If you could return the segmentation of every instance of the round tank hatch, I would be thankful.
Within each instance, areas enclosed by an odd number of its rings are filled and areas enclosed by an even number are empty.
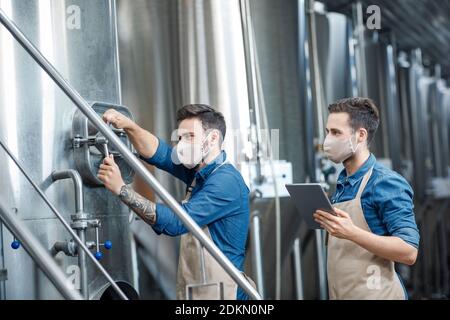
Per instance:
[[[126,184],[130,184],[133,180],[134,172],[132,168],[127,164],[121,153],[116,150],[114,146],[110,145],[107,140],[80,110],[76,110],[73,118],[72,129],[72,144],[74,155],[75,167],[80,174],[84,183],[96,187],[104,185],[97,177],[98,170],[104,158],[108,154],[113,154],[116,162],[120,169],[123,178]],[[108,109],[114,109],[129,118],[133,120],[133,116],[127,107],[104,102],[92,102],[91,106],[96,113],[101,117]],[[116,129],[112,127],[111,128],[119,138],[127,147],[131,152],[135,151],[126,133],[121,129]]]
[[[131,285],[126,282],[121,281],[115,282],[118,286],[124,293],[128,298],[130,300],[140,300],[139,296],[137,292]],[[111,285],[110,285],[106,287],[106,288],[101,295],[100,294],[99,300],[121,300],[121,299],[114,289],[113,289]]]

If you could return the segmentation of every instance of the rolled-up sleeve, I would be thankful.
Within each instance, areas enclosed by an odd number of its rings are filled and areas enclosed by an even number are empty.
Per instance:
[[[372,200],[379,212],[383,222],[387,229],[389,235],[398,237],[418,249],[420,237],[414,214],[413,195],[413,190],[404,178],[396,174],[389,174],[387,175],[380,175],[375,182],[374,186],[375,192],[372,193]]]
[[[218,173],[213,179],[209,179],[203,187],[201,192],[194,193],[188,203],[182,204],[182,206],[195,222],[201,227],[208,225],[230,214],[238,209],[239,203],[236,199],[240,197],[239,188],[224,188],[224,186],[234,186],[237,182],[235,178],[231,174],[225,173]],[[156,222],[152,227],[157,234],[165,234],[171,236],[175,236],[183,234],[188,231],[180,220],[170,208],[163,204],[158,203],[156,206]]]
[[[140,156],[140,158],[149,164],[154,166],[171,174],[177,178],[181,180],[187,184],[192,180],[196,172],[192,169],[188,169],[181,164],[175,164],[172,158],[173,148],[167,143],[163,139],[158,138],[159,143],[157,149],[155,153],[152,158],[147,158]]]

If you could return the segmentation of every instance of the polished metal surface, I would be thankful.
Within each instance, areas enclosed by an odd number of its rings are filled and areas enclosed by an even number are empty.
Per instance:
[[[279,129],[280,144],[279,149],[280,158],[292,162],[294,181],[300,182],[316,180],[316,153],[320,145],[326,118],[328,104],[340,98],[352,95],[350,38],[351,32],[349,19],[341,14],[321,12],[315,12],[315,24],[317,35],[317,72],[319,76],[316,93],[321,97],[315,101],[322,101],[320,108],[322,117],[318,116],[320,110],[313,105],[311,85],[313,81],[311,71],[312,60],[308,34],[308,14],[305,1],[283,1],[283,3],[266,0],[250,1],[252,13],[264,95],[270,128]],[[294,272],[290,261],[293,243],[302,225],[297,212],[288,199],[281,199],[281,216],[283,276],[282,298],[291,298],[296,296]],[[273,203],[269,201],[260,201],[254,205],[262,212],[262,232],[266,297],[273,298],[275,264]],[[321,282],[323,298],[326,294],[324,272],[319,278],[315,242],[301,241],[305,244],[303,261],[306,261],[303,271],[313,276],[305,278],[304,285],[306,298],[317,298]],[[300,235],[303,240],[310,231],[302,228]]]
[[[243,44],[244,36],[239,1],[146,1],[142,0],[130,1],[118,1],[119,17],[119,31],[123,101],[133,113],[138,124],[170,142],[170,134],[175,127],[175,111],[185,103],[209,103],[224,113],[229,129],[225,147],[232,161],[238,168],[244,154],[247,138],[244,131],[250,126],[249,104],[251,97],[246,70],[246,53]],[[297,1],[258,1],[250,1],[250,12],[254,18],[255,37],[265,102],[267,109],[270,128],[279,129],[280,159],[286,159],[293,164],[295,181],[302,181],[306,178],[304,153],[297,150],[314,149],[304,137],[304,107],[303,100],[307,95],[306,88],[299,83],[302,67],[294,68],[298,63],[298,6]],[[329,101],[346,96],[351,90],[351,82],[340,80],[343,72],[346,79],[350,77],[349,64],[348,19],[338,13],[320,16],[319,28],[328,35],[319,37],[323,94]],[[178,246],[176,240],[162,236],[158,237],[142,221],[132,224],[138,242],[153,259],[152,264],[153,275],[162,287],[174,289],[176,274]],[[261,202],[262,222],[263,258],[267,296],[273,298],[275,257],[273,224],[275,220],[270,200]],[[300,222],[299,216],[286,198],[282,203],[282,260],[289,256]],[[155,174],[158,179],[178,200],[182,199],[184,188],[158,169]],[[233,140],[231,132],[236,128],[242,129]],[[287,285],[283,295],[289,295]],[[340,63],[332,63],[337,56]],[[331,36],[331,31],[337,31],[336,35]],[[315,294],[308,291],[309,297]]]
[[[83,187],[83,183],[80,175],[77,171],[72,169],[73,170],[68,170],[56,171],[52,172],[52,180],[55,181],[69,179],[71,179],[74,185],[75,195],[75,213],[84,213],[84,202]]]
[[[126,161],[146,183],[150,187],[155,191],[158,195],[174,212],[184,224],[225,270],[250,297],[257,300],[261,299],[258,293],[250,284],[241,273],[226,257],[223,253],[184,210],[181,206],[171,195],[155,178],[134,155],[115,133],[111,129],[99,116],[86,101],[80,95],[58,72],[53,65],[48,62],[35,46],[34,47],[18,28],[0,11],[0,18],[2,23],[11,33],[30,55],[43,69],[75,104],[91,122],[111,143],[122,155]],[[98,232],[97,235],[97,245],[98,243]],[[86,245],[79,243],[83,247]]]
[[[294,262],[295,284],[296,294],[296,299],[298,300],[302,300],[304,299],[303,288],[303,282],[302,263],[301,244],[300,239],[298,236],[294,241],[292,249],[292,253]]]
[[[399,49],[408,51],[415,48],[422,48],[427,63],[441,63],[443,67],[443,75],[444,79],[450,79],[450,62],[448,57],[450,50],[450,2],[446,0],[399,0],[395,1],[387,0],[361,0],[364,11],[370,5],[376,5],[380,7],[381,15],[381,26],[383,32],[392,32],[396,34],[396,42]],[[328,10],[349,13],[351,10],[351,6],[357,1],[341,0],[322,0],[327,6]],[[365,15],[366,18],[370,15]]]
[[[92,254],[87,247],[84,241],[79,238],[71,227],[63,217],[53,205],[36,183],[34,182],[15,156],[11,152],[1,140],[0,142],[1,146],[11,159],[17,166],[21,172],[39,195],[42,199],[50,208],[64,227],[69,233],[75,241],[79,247],[84,251],[95,265],[107,279],[115,289],[120,296],[125,300],[128,299],[115,283],[111,277],[99,263]],[[82,281],[87,281],[85,279],[86,275],[84,273],[87,271],[85,270],[81,270],[82,276]],[[3,23],[5,17],[2,17],[2,13],[0,10],[0,19]],[[96,231],[97,244],[99,243],[98,238],[98,228]],[[87,288],[86,286],[81,289],[84,290]],[[76,199],[77,204],[80,199]],[[78,265],[80,268],[85,266]],[[77,211],[77,215],[81,213]],[[79,187],[79,183],[78,186],[76,185],[75,187]],[[52,174],[52,180],[53,178],[53,172]],[[34,255],[32,259],[35,259]],[[83,240],[85,238],[82,236]]]
[[[429,143],[426,132],[427,121],[424,121],[424,111],[421,85],[422,79],[425,75],[425,71],[420,58],[420,51],[416,50],[411,55],[409,64],[399,68],[400,86],[402,89],[402,104],[403,122],[406,127],[403,133],[406,141],[409,145],[409,150],[404,154],[411,158],[414,175],[414,179],[412,179],[412,184],[415,194],[415,199],[421,203],[425,201],[426,194],[430,173],[429,162]]]
[[[3,225],[0,221],[0,300],[4,300],[5,298],[5,283],[7,279],[7,269],[5,269],[4,264],[4,256],[3,251],[4,253],[3,242]]]
[[[261,246],[262,241],[261,236],[261,220],[259,211],[253,211],[251,217],[250,233],[251,249],[253,264],[253,273],[255,276],[255,282],[257,286],[258,291],[263,298],[265,297],[264,286],[264,272],[262,258],[263,254]]]
[[[114,160],[120,169],[122,177],[125,183],[129,184],[133,182],[134,172],[124,160],[120,152],[117,152],[114,147],[110,146],[108,140],[92,125],[81,111],[78,109],[73,118],[72,132],[73,142],[73,147],[75,166],[79,172],[83,179],[84,183],[90,186],[95,187],[103,186],[103,184],[97,177],[98,169],[104,158],[111,154],[114,156]],[[114,109],[133,120],[133,116],[127,107],[110,103],[100,102],[95,102],[91,104],[92,109],[100,116],[109,109]],[[110,125],[111,128],[129,149],[130,151],[134,150],[124,130],[113,129]]]
[[[75,195],[75,214],[84,214],[84,205],[83,184],[82,179],[77,170],[65,170],[63,171],[53,171],[52,176],[53,181],[55,181],[67,179],[71,179],[74,185]],[[80,278],[81,292],[85,300],[89,298],[87,271],[86,252],[83,250],[78,250],[78,265],[80,269]],[[85,244],[85,229],[81,230],[77,230],[77,234],[80,239],[81,243]]]
[[[396,12],[392,1],[382,8],[382,16],[393,31],[400,30],[391,37],[374,32],[357,34],[351,21],[353,1],[340,1],[348,8],[340,13],[316,11],[318,90],[322,104],[314,108],[311,102],[311,65],[311,59],[305,35],[306,31],[304,1],[250,0],[250,10],[253,20],[262,89],[270,128],[279,129],[280,144],[279,151],[280,158],[292,162],[294,180],[300,182],[313,180],[317,177],[316,156],[323,136],[319,124],[324,122],[328,104],[340,98],[358,95],[367,95],[375,99],[382,110],[382,124],[373,150],[379,158],[384,158],[398,171],[413,178],[418,199],[425,195],[432,157],[424,146],[432,142],[421,133],[428,132],[427,115],[424,97],[425,87],[423,76],[431,77],[408,57],[413,66],[406,70],[399,68],[397,60],[398,49],[404,49],[409,53],[410,49],[440,36],[440,30],[424,26],[428,39],[420,39],[417,25],[412,27],[411,21],[418,21],[419,14],[406,24],[404,12],[411,12],[411,8]],[[170,141],[170,133],[175,127],[175,110],[185,103],[200,102],[211,103],[220,109],[223,105],[215,105],[214,96],[241,97],[234,85],[238,80],[247,93],[241,96],[253,106],[255,88],[248,84],[248,73],[244,74],[240,58],[248,69],[248,53],[234,42],[243,42],[248,35],[236,29],[243,29],[235,6],[238,1],[121,1],[119,3],[119,24],[122,83],[125,104],[130,107],[139,124]],[[312,234],[304,229],[295,210],[288,201],[281,201],[282,219],[283,298],[295,296],[294,275],[289,259],[295,237],[301,234],[303,273],[314,276],[304,278],[304,297],[318,298],[318,286],[316,251]],[[164,287],[168,288],[167,282],[175,283],[177,243],[166,237],[156,239],[144,224],[134,224],[135,234],[140,244],[153,259],[153,274],[161,277]],[[275,227],[274,203],[272,199],[259,199],[252,204],[252,210],[260,210],[265,290],[265,298],[276,297],[275,278]],[[184,190],[169,177],[157,171],[156,176],[180,201]],[[248,106],[226,104],[224,108],[229,114],[247,116]],[[239,51],[227,52],[226,56],[236,60],[226,62],[226,68],[217,65],[218,57],[229,47],[237,47]],[[427,46],[428,61],[432,55],[440,58],[445,76],[448,57]],[[238,75],[233,84],[222,82],[218,85],[217,79],[229,74]],[[326,1],[329,8],[339,9],[339,1]],[[396,14],[402,15],[399,21],[392,21]],[[406,78],[397,87],[397,80],[402,77]],[[221,16],[217,15],[215,8],[220,8]],[[443,13],[438,13],[435,20],[439,20]],[[232,28],[234,37],[227,37]],[[360,21],[364,22],[365,16],[360,14]],[[438,143],[444,143],[440,136]]]
[[[403,164],[398,151],[400,148],[400,128],[398,124],[400,121],[400,109],[397,84],[398,73],[396,63],[396,57],[394,45],[392,39],[388,37],[376,37],[372,36],[363,29],[362,34],[363,43],[360,39],[355,48],[356,52],[364,52],[363,56],[366,61],[357,63],[357,69],[359,73],[364,75],[358,83],[358,89],[365,87],[366,92],[365,96],[369,97],[375,102],[379,109],[380,115],[380,125],[376,135],[371,144],[371,150],[378,158],[389,159],[391,168],[398,172],[402,172],[403,168]],[[361,90],[357,93],[360,94]]]
[[[310,65],[311,65],[311,88],[315,113],[315,117],[318,121],[315,134],[319,141],[323,141],[325,132],[325,128],[329,104],[338,100],[352,95],[351,60],[352,58],[350,49],[351,41],[351,26],[349,18],[342,14],[331,12],[324,12],[315,10],[311,8],[312,4],[307,5],[307,13],[306,18],[309,22],[308,28],[310,36],[308,41]]]
[[[7,209],[0,203],[0,219],[6,226],[10,230],[16,235],[26,250],[37,264],[44,272],[65,299],[76,300],[82,300],[82,298],[77,291],[69,286],[65,275],[46,250],[39,242],[39,241],[10,210]]]
[[[45,192],[49,199],[68,221],[74,212],[75,203],[72,184],[61,181],[52,185],[51,173],[55,170],[75,169],[71,144],[72,117],[77,109],[2,26],[0,30],[0,112],[1,116],[0,135],[33,178]],[[102,0],[93,2],[84,0],[67,2],[46,0],[42,1],[27,0],[19,1],[1,0],[0,7],[41,51],[45,56],[80,93],[84,99],[91,101],[107,101],[120,104],[120,93],[117,51],[110,48],[117,48],[115,33],[115,1]],[[9,190],[0,194],[0,201],[8,208],[15,208],[19,217],[46,247],[50,249],[55,241],[70,240],[70,236],[3,151],[0,155],[0,162],[5,164],[0,171],[0,185],[2,190]],[[116,281],[133,282],[131,260],[129,222],[129,210],[106,190],[102,188],[84,188],[85,211],[101,220],[103,226],[100,232],[101,239],[110,239],[114,244],[114,248],[101,262]],[[5,266],[8,270],[8,279],[5,283],[5,299],[50,299],[56,297],[52,286],[23,250],[11,250],[9,244],[14,236],[4,229],[3,239]],[[108,285],[106,279],[88,262],[89,291],[92,297],[104,291]],[[69,278],[73,275],[73,267],[77,265],[77,259],[60,255],[55,258]],[[88,232],[86,236],[88,241],[93,239],[93,232]]]
[[[232,161],[238,168],[245,155],[252,156],[244,142],[248,140],[246,132],[250,125],[249,104],[250,98],[247,78],[242,26],[239,1],[146,1],[140,0],[132,1],[118,0],[120,48],[123,101],[132,111],[138,123],[155,134],[170,141],[170,133],[176,128],[175,111],[186,103],[209,103],[224,113],[229,130],[225,142],[225,149]],[[305,178],[304,155],[297,149],[306,149],[302,126],[303,114],[301,97],[306,94],[300,89],[298,69],[291,66],[297,66],[297,1],[273,2],[275,1],[250,1],[254,22],[258,55],[261,66],[262,87],[266,101],[270,129],[280,129],[280,158],[292,162],[294,169],[294,178],[297,182]],[[175,289],[177,258],[177,240],[162,236],[157,237],[145,224],[138,222],[133,225],[138,244],[144,247],[153,258],[152,265],[153,274],[162,287]],[[273,297],[274,277],[274,252],[273,212],[266,209],[271,207],[271,201],[267,201],[260,210],[265,214],[262,233],[266,285],[269,298]],[[282,239],[282,260],[289,254],[300,220],[294,208],[285,200],[283,205],[282,230],[286,230]],[[172,178],[158,170],[154,172],[158,179],[178,200],[182,199],[184,189]],[[233,138],[232,129],[240,129]],[[245,271],[252,275],[248,267]],[[171,290],[167,288],[169,298]]]
[[[138,0],[134,1],[118,0],[119,16],[118,20],[120,47],[123,102],[133,113],[138,124],[170,142],[172,132],[176,127],[175,111],[188,103],[207,103],[221,111],[227,120],[227,134],[224,144],[229,160],[239,168],[240,162],[245,159],[248,147],[246,143],[250,124],[247,87],[239,1],[225,1],[171,0],[167,1],[149,0]],[[133,228],[137,241],[153,258],[152,265],[153,275],[165,290],[167,297],[175,298],[176,271],[178,263],[178,239],[155,235],[152,230],[142,222],[134,222]],[[155,175],[164,187],[180,201],[184,195],[184,187],[172,177],[160,170],[156,170]],[[143,194],[149,190],[143,189]]]

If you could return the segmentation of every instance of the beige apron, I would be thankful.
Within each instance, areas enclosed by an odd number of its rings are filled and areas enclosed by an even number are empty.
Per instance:
[[[330,299],[351,299],[360,300],[365,299],[370,300],[381,299],[386,300],[405,299],[405,294],[402,285],[394,268],[394,262],[377,256],[349,240],[341,239],[329,235],[328,242],[328,255],[327,262],[329,295]],[[361,196],[372,173],[373,167],[364,176],[356,196],[353,200],[343,202],[334,204],[334,206],[348,213],[356,226],[364,230],[371,232],[365,219],[361,203]]]
[[[190,232],[181,236],[180,249],[177,278],[177,300],[193,299],[212,300],[220,299],[231,300],[236,300],[237,290],[237,284],[211,255],[201,244],[198,239]],[[196,182],[194,178],[193,184],[189,188],[185,198],[184,203],[190,200],[191,194]],[[208,226],[201,228],[212,241]],[[256,287],[253,281],[243,273],[244,277],[251,283],[253,287]],[[212,171],[214,172],[227,162],[225,162]]]

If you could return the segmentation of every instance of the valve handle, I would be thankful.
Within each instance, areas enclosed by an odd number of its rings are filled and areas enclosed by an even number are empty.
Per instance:
[[[108,250],[112,249],[112,241],[108,240],[106,240],[104,244],[104,248]]]
[[[99,251],[97,251],[94,256],[95,256],[95,257],[99,262],[103,257],[103,253]]]
[[[11,244],[11,248],[15,250],[19,249],[21,245],[20,241],[19,241],[15,239]]]

